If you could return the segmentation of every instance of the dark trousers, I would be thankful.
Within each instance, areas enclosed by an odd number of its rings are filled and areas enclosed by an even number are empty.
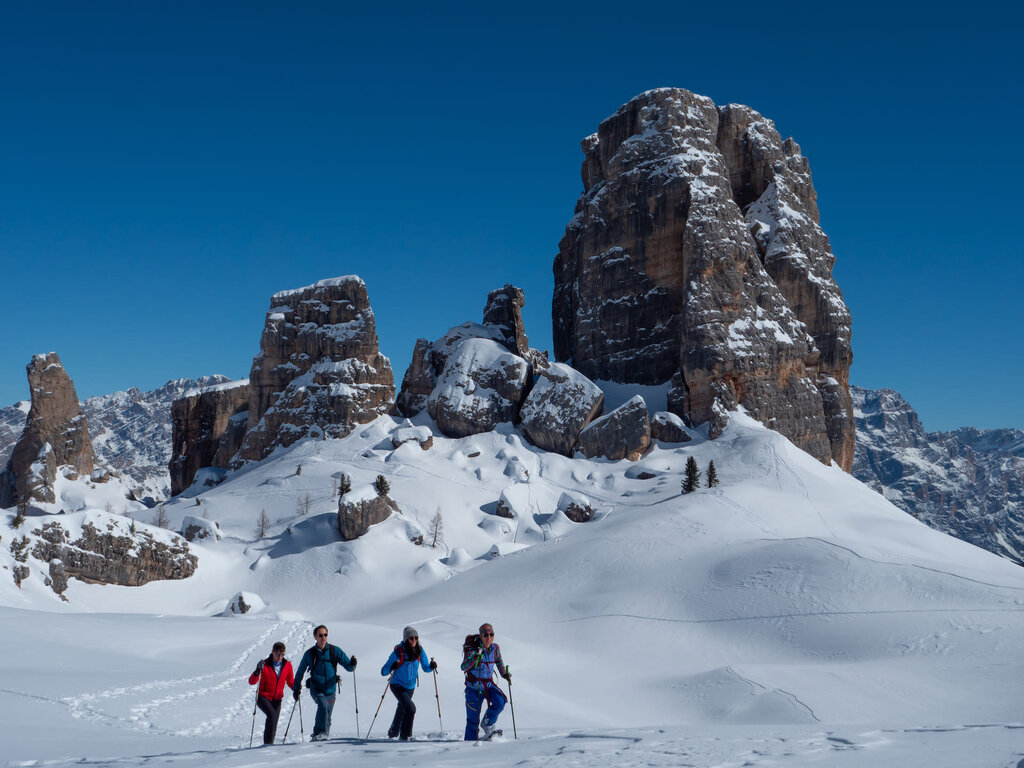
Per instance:
[[[266,719],[264,731],[264,744],[273,744],[275,740],[276,731],[282,704],[281,700],[273,701],[263,696],[259,696],[257,702],[259,709],[266,715]]]
[[[391,683],[390,690],[399,702],[391,725],[387,735],[392,738],[398,736],[403,739],[409,739],[412,734],[414,717],[416,712],[416,707],[412,700],[414,689],[407,689]]]

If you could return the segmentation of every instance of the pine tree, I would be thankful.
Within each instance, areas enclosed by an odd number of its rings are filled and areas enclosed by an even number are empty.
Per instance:
[[[700,486],[701,473],[694,457],[690,456],[687,461],[685,470],[686,474],[682,484],[682,493],[690,493],[696,490]]]
[[[264,539],[271,521],[267,515],[265,509],[261,509],[261,512],[256,522],[255,533],[257,539]]]
[[[27,501],[22,500],[17,503],[17,511],[10,524],[16,529],[20,528],[24,523],[26,519]]]
[[[297,467],[296,471],[296,475],[301,477],[302,471],[302,466],[300,463]]]
[[[310,512],[312,501],[311,496],[308,492],[296,502],[296,514],[300,516],[306,516]]]
[[[339,482],[338,497],[341,498],[347,493],[351,491],[351,480],[349,476],[345,474],[342,474]]]
[[[374,485],[376,489],[378,496],[386,498],[390,490],[389,483],[383,475],[378,475]]]
[[[443,525],[443,518],[439,509],[431,521],[428,534],[431,539],[431,547],[434,548],[444,544]]]
[[[712,488],[718,486],[719,483],[715,466],[713,460],[709,462],[709,464],[706,473],[707,488]]]

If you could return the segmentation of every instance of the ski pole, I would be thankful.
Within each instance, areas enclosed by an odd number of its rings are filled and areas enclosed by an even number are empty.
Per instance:
[[[510,667],[506,666],[506,671],[509,675],[507,679],[509,690],[509,702],[511,710],[514,733],[514,738],[517,739],[517,734],[515,716],[514,703],[512,699],[512,682],[510,672]]]
[[[251,749],[253,740],[254,732],[254,728],[256,712],[258,707],[259,693],[259,686],[257,685],[256,699],[254,702],[254,706],[252,718],[252,724],[250,738],[250,742],[249,746]]]
[[[300,717],[300,740],[304,743],[304,735],[303,720],[301,702],[301,695],[298,700],[298,704]]]
[[[443,738],[444,734],[440,708],[438,691],[437,678],[437,672],[436,667],[433,671],[433,675],[435,684],[435,698],[437,702],[438,713],[439,717],[439,725],[441,733],[441,737]],[[431,659],[432,663],[435,660]]]
[[[298,701],[292,701],[292,714],[288,716],[288,725],[285,726],[285,735],[281,737],[281,743],[285,743],[288,739],[288,729],[292,727],[292,718],[295,717],[295,706]]]
[[[383,693],[380,702],[366,734],[367,735],[363,738],[368,740],[370,732],[371,731],[384,700],[390,684],[390,682],[394,673],[392,672],[389,676]]]
[[[355,714],[357,730],[357,738],[359,738],[359,733],[360,729],[359,724],[359,715],[358,700],[355,671],[353,669],[353,686],[355,705]]]

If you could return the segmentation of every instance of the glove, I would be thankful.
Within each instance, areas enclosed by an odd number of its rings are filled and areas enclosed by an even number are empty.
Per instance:
[[[356,668],[357,664],[357,660],[355,656],[350,657],[350,665],[353,670]]]
[[[437,664],[435,660],[431,658],[430,664],[430,668],[433,672],[437,670]]]
[[[510,670],[506,669],[506,670],[503,674],[502,672],[502,677],[507,681],[511,682],[511,674]]]
[[[264,668],[265,664],[264,660],[260,660],[257,664],[256,668],[257,672],[261,671]]]
[[[400,662],[396,661],[390,666],[390,672],[393,673],[401,666]]]
[[[293,690],[293,700],[298,701],[300,697],[300,691],[298,690]]]

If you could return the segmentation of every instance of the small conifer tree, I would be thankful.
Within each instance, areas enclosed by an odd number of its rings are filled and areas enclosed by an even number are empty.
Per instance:
[[[11,522],[12,526],[16,529],[20,528],[24,523],[26,519],[27,502],[24,500],[18,502],[16,513]]]
[[[17,562],[23,563],[27,561],[29,541],[27,537],[23,535],[20,538],[16,538],[12,540],[10,548],[12,555]]]
[[[338,492],[339,499],[351,491],[351,478],[346,474],[342,474],[340,478]]]
[[[387,497],[390,490],[389,483],[383,475],[378,475],[374,485],[379,497]]]
[[[436,548],[440,545],[444,545],[443,524],[443,518],[439,509],[431,521],[428,534],[431,539],[431,547]]]
[[[300,463],[297,467],[296,471],[296,475],[301,477],[302,471],[302,466]]]
[[[170,528],[170,521],[169,516],[162,505],[158,507],[153,520],[153,525],[162,528]]]
[[[682,492],[687,494],[697,490],[700,484],[701,473],[694,457],[690,456],[687,461],[685,469],[685,477],[682,483]]]
[[[719,483],[715,466],[713,460],[709,462],[709,464],[706,473],[707,488],[712,488],[718,486]]]
[[[271,521],[266,512],[265,509],[261,509],[261,512],[256,522],[255,533],[257,539],[261,539],[265,538],[268,529]]]
[[[312,503],[311,495],[307,492],[304,496],[297,501],[296,506],[296,513],[300,516],[305,516],[309,514]]]

